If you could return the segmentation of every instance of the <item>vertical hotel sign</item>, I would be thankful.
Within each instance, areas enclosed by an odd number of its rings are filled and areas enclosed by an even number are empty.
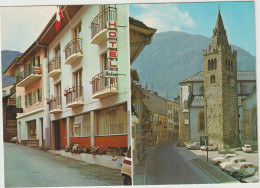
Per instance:
[[[114,77],[114,78],[118,76],[118,65],[117,58],[118,60],[117,45],[117,35],[118,37],[117,29],[117,25],[116,21],[108,21],[107,24],[107,50],[108,48],[107,54],[108,70],[105,70],[104,76],[107,77]]]

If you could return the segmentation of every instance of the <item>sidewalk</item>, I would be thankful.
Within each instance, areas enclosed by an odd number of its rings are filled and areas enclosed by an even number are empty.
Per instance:
[[[192,162],[196,165],[213,179],[218,183],[240,183],[240,182],[223,171],[218,167],[214,165],[207,161],[200,158],[196,158],[198,159],[192,159]]]

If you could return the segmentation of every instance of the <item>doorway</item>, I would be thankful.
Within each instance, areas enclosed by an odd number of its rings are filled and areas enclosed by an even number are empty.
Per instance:
[[[57,150],[61,150],[61,144],[60,129],[60,121],[58,120],[56,121],[54,121],[54,137],[55,135],[54,141],[55,139],[55,145],[54,149]]]

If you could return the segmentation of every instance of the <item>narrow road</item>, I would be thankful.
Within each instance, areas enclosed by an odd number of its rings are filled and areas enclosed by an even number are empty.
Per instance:
[[[164,143],[160,145],[154,149],[150,151],[147,155],[145,167],[145,181],[144,179],[146,185],[154,185],[177,184],[204,184],[217,183],[205,173],[193,163],[192,163],[191,159],[198,158],[198,156],[194,154],[185,148],[183,147],[175,147],[174,141],[169,143]]]
[[[87,164],[87,163],[64,157],[57,155],[53,155],[47,152],[38,150],[31,148],[19,145],[7,143],[4,143],[4,154],[5,186],[8,187],[54,187],[81,186],[88,186],[121,185],[123,184],[123,179],[120,175],[120,171],[96,165]]]

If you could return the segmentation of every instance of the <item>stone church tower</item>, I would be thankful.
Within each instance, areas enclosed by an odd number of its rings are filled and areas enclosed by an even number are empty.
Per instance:
[[[231,49],[231,47],[228,42],[226,31],[224,27],[220,11],[218,13],[216,24],[213,30],[212,42],[208,50],[203,50],[203,66],[204,88],[204,93],[205,123],[205,135],[209,135],[209,143],[212,143],[220,148],[224,148],[228,145],[230,147],[234,147],[239,145],[239,117],[237,91],[237,51]]]

